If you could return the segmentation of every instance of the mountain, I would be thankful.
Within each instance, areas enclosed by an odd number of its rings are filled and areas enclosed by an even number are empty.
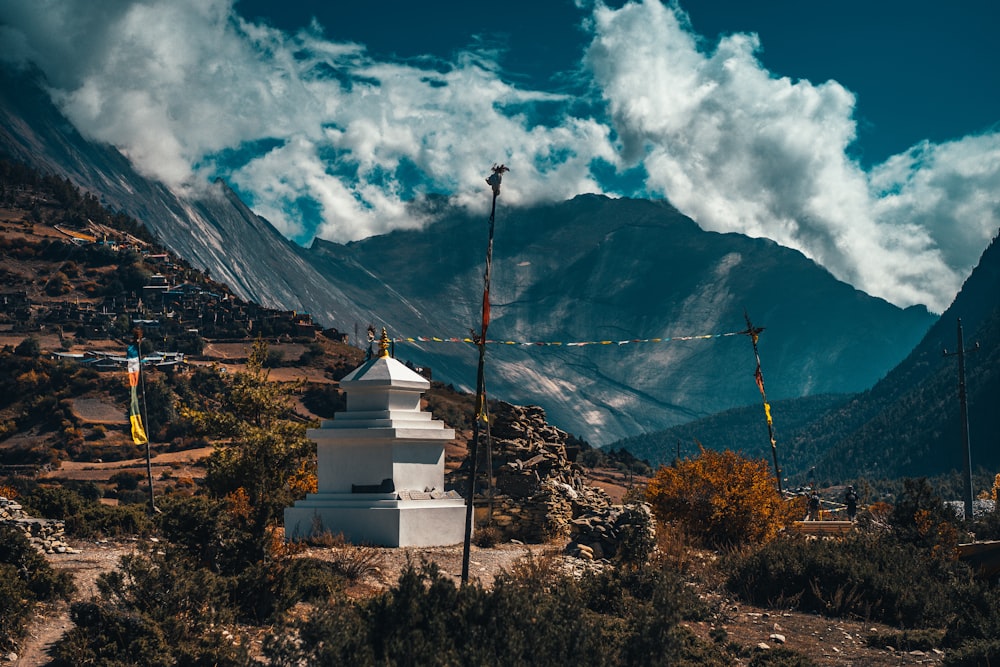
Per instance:
[[[769,397],[777,399],[822,393],[859,391],[873,384],[920,339],[933,319],[922,307],[902,310],[844,284],[798,252],[766,240],[705,231],[666,203],[585,195],[566,202],[527,209],[502,210],[498,217],[494,250],[491,339],[527,342],[613,341],[738,332],[745,328],[744,308],[765,330],[759,341]],[[487,387],[492,394],[517,403],[542,403],[554,422],[601,443],[759,401],[752,348],[746,335],[697,340],[583,347],[489,345]],[[316,268],[337,283],[347,265],[366,267],[373,275],[357,292],[380,300],[377,310],[402,336],[465,337],[478,320],[487,220],[445,208],[426,229],[400,231],[344,245],[316,241],[311,251]],[[469,388],[474,383],[474,349],[454,343],[406,344],[400,353]]]
[[[906,358],[870,389],[851,396],[821,396],[773,402],[772,407],[781,465],[787,475],[802,474],[815,467],[819,479],[845,479],[869,476],[892,479],[905,476],[933,476],[963,469],[956,349],[958,319],[962,321],[966,354],[966,384],[973,469],[994,472],[1000,467],[1000,450],[997,446],[1000,424],[1000,326],[1000,245],[995,238],[947,311]],[[689,454],[694,440],[714,449],[729,448],[768,458],[767,435],[760,405],[727,411],[676,427],[624,439],[610,445],[656,463],[669,462],[675,455],[678,440]]]
[[[608,450],[623,450],[654,465],[670,464],[677,457],[688,457],[697,453],[699,446],[719,451],[728,449],[741,452],[750,457],[766,459],[770,464],[772,456],[763,406],[759,403],[731,409],[700,419],[666,429],[629,437],[607,445]],[[789,455],[793,453],[786,445],[786,437],[798,432],[854,398],[854,394],[821,394],[800,398],[772,401],[771,405],[779,464],[786,476],[802,473],[815,463],[812,452],[802,452],[807,458]]]
[[[839,410],[834,411],[797,435],[795,445],[817,449],[819,468],[835,476],[874,470],[884,477],[930,475],[963,467],[958,389],[957,359],[943,354],[944,349],[954,353],[957,347],[957,323],[961,318],[965,337],[968,414],[973,467],[995,472],[1000,466],[998,435],[1000,431],[1000,367],[1000,244],[995,236],[954,301],[910,355],[876,385]]]
[[[206,186],[196,197],[180,198],[164,186],[137,173],[125,157],[112,146],[86,141],[52,104],[42,87],[41,75],[30,70],[16,72],[0,66],[0,154],[45,172],[67,177],[77,185],[96,194],[107,208],[122,211],[139,220],[170,248],[198,269],[207,269],[215,279],[227,284],[240,297],[267,307],[311,312],[317,320],[328,322],[371,318],[375,315],[365,308],[355,309],[340,294],[338,288],[316,273],[299,254],[300,248],[280,235],[269,222],[250,211],[232,190],[220,180]]]
[[[745,327],[744,310],[765,330],[760,340],[764,377],[772,400],[824,393],[856,392],[869,387],[911,350],[935,320],[924,308],[901,309],[857,291],[797,252],[762,239],[706,232],[666,203],[582,195],[571,201],[525,209],[500,208],[497,220],[491,338],[528,342],[612,341],[740,332]],[[386,325],[394,336],[464,337],[479,320],[487,215],[472,216],[435,199],[421,204],[437,221],[422,230],[400,231],[344,245],[319,241],[303,249],[281,237],[267,221],[251,212],[225,184],[217,181],[196,197],[183,198],[138,174],[115,148],[86,141],[51,105],[35,72],[3,73],[0,90],[0,153],[71,180],[100,197],[105,205],[141,220],[175,253],[229,285],[238,296],[269,307],[309,311],[317,322],[349,332],[356,324]],[[489,346],[487,387],[492,397],[545,407],[552,423],[598,444],[759,401],[749,339],[736,335],[699,340],[584,346]],[[433,369],[436,379],[465,388],[474,386],[475,350],[462,343],[398,344],[397,355]]]

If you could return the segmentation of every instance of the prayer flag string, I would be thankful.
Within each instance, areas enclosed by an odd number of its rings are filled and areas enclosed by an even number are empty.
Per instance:
[[[598,345],[605,346],[622,346],[632,344],[643,344],[712,339],[741,335],[746,332],[728,332],[724,333],[646,338],[637,338],[618,340],[598,340],[565,342],[561,341],[527,341],[505,340],[485,340],[484,344],[530,347],[578,347]],[[398,343],[460,343],[478,345],[477,341],[470,337],[405,336],[401,336],[391,339]]]

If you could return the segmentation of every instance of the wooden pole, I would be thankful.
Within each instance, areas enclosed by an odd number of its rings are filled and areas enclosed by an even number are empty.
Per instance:
[[[762,397],[764,407],[776,478],[778,493],[783,494],[781,474],[776,451],[776,441],[774,436],[772,420],[770,410],[770,405],[767,400],[764,386],[759,353],[757,345],[759,334],[764,331],[764,327],[754,327],[746,311],[745,318],[748,328],[742,332],[750,337],[756,362],[755,379]]]
[[[957,356],[958,362],[958,393],[960,408],[960,434],[963,453],[964,501],[964,514],[966,520],[972,520],[974,512],[971,454],[966,385],[965,356],[964,338],[961,318],[957,319],[957,353],[949,354],[945,349],[944,356]]]
[[[148,418],[148,410],[146,404],[146,398],[144,386],[144,376],[142,372],[142,351],[141,347],[142,333],[142,329],[136,329],[136,336],[140,384],[140,388],[142,395],[142,419],[146,436],[145,450],[146,460],[146,467],[148,487],[148,511],[150,515],[155,514],[157,511],[155,504],[152,473],[151,466],[150,432]]]
[[[468,468],[467,508],[463,550],[463,559],[461,581],[463,585],[468,584],[472,533],[474,524],[474,504],[478,458],[480,424],[486,416],[485,382],[484,375],[486,337],[490,314],[490,299],[489,295],[491,275],[492,255],[495,223],[496,201],[499,196],[502,174],[509,170],[503,165],[494,165],[491,176],[486,181],[491,186],[493,195],[490,217],[482,305],[482,318],[480,332],[478,336],[473,331],[473,336],[478,348],[478,359],[476,391],[476,410],[472,440],[470,444],[467,460]]]

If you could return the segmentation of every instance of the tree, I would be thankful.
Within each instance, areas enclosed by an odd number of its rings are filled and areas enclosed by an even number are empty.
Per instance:
[[[32,335],[25,338],[15,347],[14,354],[23,357],[37,358],[41,353],[40,343],[37,336]]]
[[[220,410],[200,412],[188,409],[183,412],[200,432],[229,440],[217,445],[207,462],[206,487],[217,497],[226,499],[230,516],[247,531],[252,546],[247,561],[266,558],[271,540],[271,527],[286,507],[292,504],[309,485],[301,479],[311,475],[314,464],[314,444],[305,437],[305,425],[291,420],[291,389],[270,381],[265,365],[268,355],[268,345],[258,338],[249,352],[246,371],[234,374]]]
[[[665,522],[673,521],[681,525],[693,536],[712,546],[722,546],[745,542],[764,542],[769,540],[801,510],[781,498],[774,485],[774,479],[765,460],[751,460],[731,451],[719,452],[702,448],[698,456],[680,461],[674,466],[662,466],[647,487],[646,497],[658,519]]]

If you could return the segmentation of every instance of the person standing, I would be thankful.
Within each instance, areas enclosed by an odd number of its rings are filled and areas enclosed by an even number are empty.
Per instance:
[[[820,499],[817,491],[814,490],[808,500],[808,519],[814,521],[819,520],[820,516]]]
[[[845,503],[847,511],[848,520],[854,522],[856,518],[859,497],[853,486],[849,485],[845,493]]]

